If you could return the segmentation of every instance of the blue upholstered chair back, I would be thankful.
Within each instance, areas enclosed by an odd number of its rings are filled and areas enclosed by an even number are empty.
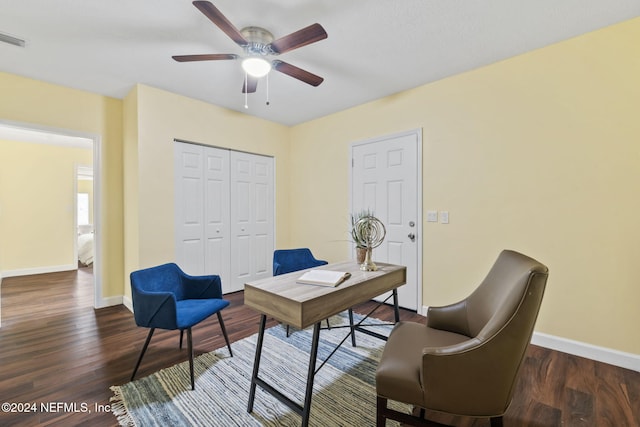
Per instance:
[[[181,269],[174,263],[170,263],[136,271],[131,274],[131,284],[133,289],[143,292],[169,292],[175,295],[176,300],[180,300],[184,299],[182,292],[181,280],[182,273]]]
[[[135,320],[137,325],[142,327],[168,329],[178,329],[177,312],[177,302],[190,299],[222,298],[222,290],[220,277],[216,275],[202,276],[192,276],[185,274],[174,262],[132,272],[130,276]]]
[[[327,261],[316,259],[308,248],[301,248],[297,249],[292,249],[278,250],[274,251],[273,266],[273,275],[275,276],[314,267],[328,264]]]

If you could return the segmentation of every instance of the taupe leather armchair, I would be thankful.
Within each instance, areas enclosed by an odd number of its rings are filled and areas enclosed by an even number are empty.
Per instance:
[[[474,292],[465,299],[452,305],[428,308],[426,325],[413,322],[400,322],[394,327],[385,346],[376,374],[377,404],[377,427],[384,426],[387,418],[414,425],[428,425],[424,419],[424,409],[465,416],[490,418],[492,427],[502,426],[502,417],[510,404],[517,375],[532,335],[548,276],[548,268],[535,260],[517,252],[504,249],[484,280]],[[387,400],[400,401],[421,409],[420,418],[387,408]]]

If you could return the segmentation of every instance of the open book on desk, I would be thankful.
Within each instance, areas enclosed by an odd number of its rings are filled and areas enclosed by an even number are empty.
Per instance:
[[[351,277],[351,273],[347,272],[315,269],[306,272],[296,280],[297,283],[315,285],[333,287],[335,287]]]

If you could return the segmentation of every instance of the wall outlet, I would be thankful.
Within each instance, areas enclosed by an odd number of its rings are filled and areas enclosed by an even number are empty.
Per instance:
[[[440,217],[440,223],[444,224],[448,224],[449,222],[449,212],[447,211],[440,211],[439,215]]]

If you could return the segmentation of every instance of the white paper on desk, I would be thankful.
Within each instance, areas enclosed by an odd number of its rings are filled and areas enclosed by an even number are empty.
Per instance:
[[[306,272],[297,279],[297,283],[306,284],[325,286],[334,287],[351,277],[351,274],[347,272],[315,269]]]

